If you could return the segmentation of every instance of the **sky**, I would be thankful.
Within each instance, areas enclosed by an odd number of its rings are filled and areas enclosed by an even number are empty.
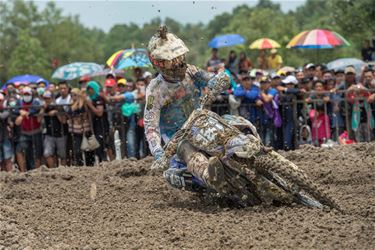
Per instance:
[[[92,1],[88,0],[63,0],[65,1],[57,0],[56,5],[63,10],[63,14],[79,15],[81,22],[86,26],[91,28],[96,27],[108,32],[112,26],[116,24],[128,24],[132,22],[141,25],[157,17],[163,18],[170,17],[183,24],[190,23],[197,23],[201,22],[206,24],[216,16],[224,12],[229,12],[238,5],[247,4],[252,7],[259,1],[255,0],[245,1],[231,1],[233,0],[221,1],[194,0],[188,1],[179,0],[169,1],[165,1],[157,0],[149,1],[101,0]],[[273,0],[280,4],[283,11],[295,10],[299,6],[304,4],[305,0]],[[34,0],[39,9],[43,9],[46,5],[47,1],[38,0]]]

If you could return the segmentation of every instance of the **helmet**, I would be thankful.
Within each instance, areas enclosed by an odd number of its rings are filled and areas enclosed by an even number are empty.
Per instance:
[[[154,67],[166,80],[174,82],[183,80],[185,76],[187,65],[185,59],[185,54],[189,51],[184,42],[175,35],[171,33],[168,33],[166,26],[162,26],[159,30],[150,40],[148,47],[149,56],[150,60]]]

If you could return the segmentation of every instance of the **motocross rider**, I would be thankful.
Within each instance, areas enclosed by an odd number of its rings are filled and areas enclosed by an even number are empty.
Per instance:
[[[162,145],[162,139],[166,144],[171,138],[181,127],[195,109],[199,108],[199,102],[202,91],[205,87],[212,88],[218,78],[226,77],[224,72],[215,75],[204,71],[193,65],[187,65],[185,55],[189,51],[184,42],[175,35],[168,32],[164,25],[150,40],[148,46],[149,58],[155,69],[159,74],[156,78],[152,79],[146,90],[146,102],[144,115],[145,133],[152,154],[157,161],[165,154]],[[174,187],[193,191],[195,186],[214,187],[220,180],[219,176],[222,166],[219,160],[215,157],[207,158],[204,154],[199,154],[195,148],[185,140],[178,145],[177,154],[170,162],[170,168],[164,172],[164,178]],[[194,154],[194,161],[191,159]]]

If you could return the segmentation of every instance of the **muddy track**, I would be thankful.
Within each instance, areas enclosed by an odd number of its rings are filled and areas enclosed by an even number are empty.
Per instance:
[[[242,249],[256,248],[299,249],[303,248],[314,249],[330,248],[341,249],[372,249],[375,245],[375,143],[340,147],[329,150],[307,146],[299,150],[282,154],[302,168],[310,177],[336,199],[341,207],[345,210],[345,215],[335,211],[324,211],[297,206],[267,207],[260,206],[236,209],[196,195],[171,189],[164,182],[161,177],[161,172],[150,171],[151,159],[147,159],[137,162],[128,161],[114,162],[91,168],[67,168],[49,169],[43,168],[25,174],[13,173],[0,173],[0,249],[127,249],[131,248],[140,249],[150,248],[171,249],[192,248],[225,249],[229,248]]]

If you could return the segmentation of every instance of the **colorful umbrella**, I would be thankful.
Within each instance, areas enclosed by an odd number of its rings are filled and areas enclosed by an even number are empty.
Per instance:
[[[251,49],[267,49],[280,48],[280,44],[275,41],[271,39],[266,38],[262,38],[253,42],[249,47]]]
[[[125,69],[139,67],[149,67],[152,65],[148,57],[147,51],[145,49],[139,48],[135,48],[137,49],[130,49],[122,50],[118,51],[111,56],[106,62],[109,67],[112,68],[120,70],[121,69]]]
[[[330,70],[343,70],[348,66],[353,66],[356,70],[357,73],[360,73],[361,71],[362,66],[366,63],[365,62],[359,59],[353,58],[341,58],[328,63],[326,67]]]
[[[95,63],[81,62],[75,62],[77,63],[73,63],[59,67],[60,68],[56,69],[52,76],[52,78],[62,80],[71,80],[84,76],[89,76],[95,74],[95,73],[103,71],[103,66]]]
[[[10,79],[6,82],[6,84],[13,83],[17,86],[21,84],[38,83],[36,82],[43,81],[48,85],[49,83],[47,80],[37,75],[33,75],[25,74],[26,75],[22,75],[16,76]]]
[[[241,35],[237,34],[228,34],[224,35],[218,36],[212,39],[208,44],[209,47],[214,48],[218,48],[232,46],[242,44],[246,41],[245,40]]]
[[[288,44],[286,47],[289,48],[303,48],[312,49],[333,48],[339,46],[350,46],[349,42],[336,32],[322,29],[316,29],[308,31],[304,31],[295,36]]]
[[[88,75],[91,76],[105,76],[111,73],[117,76],[122,75],[126,72],[123,70],[111,69],[107,68],[99,72],[94,73],[93,75]]]

